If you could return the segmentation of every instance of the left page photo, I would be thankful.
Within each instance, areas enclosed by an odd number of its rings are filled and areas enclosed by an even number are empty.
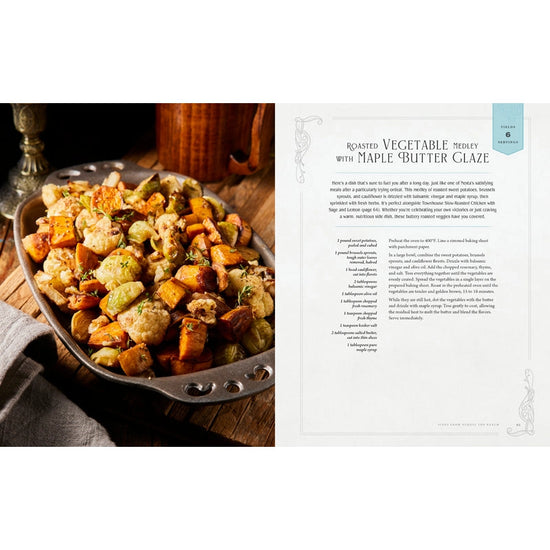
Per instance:
[[[2,146],[0,201],[0,302],[2,323],[0,383],[0,446],[275,446],[275,232],[274,103],[66,104],[13,103],[0,105],[0,138]]]

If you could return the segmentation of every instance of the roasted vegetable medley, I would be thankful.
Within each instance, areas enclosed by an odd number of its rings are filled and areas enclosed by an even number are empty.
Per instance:
[[[37,231],[24,237],[23,246],[34,262],[42,265],[35,275],[36,285],[62,311],[71,315],[71,333],[96,364],[133,376],[147,377],[186,374],[233,362],[269,349],[274,344],[274,269],[261,264],[260,254],[249,245],[253,233],[250,225],[236,213],[227,213],[220,202],[204,195],[200,184],[189,177],[183,181],[172,175],[162,178],[156,173],[137,185],[122,181],[120,173],[114,171],[99,185],[83,181],[70,181],[64,186],[48,184],[41,189],[47,216],[37,219]]]

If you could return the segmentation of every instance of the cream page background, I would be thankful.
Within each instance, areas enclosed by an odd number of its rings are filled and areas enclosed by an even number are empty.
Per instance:
[[[492,105],[277,105],[277,444],[376,444],[512,445],[545,443],[550,414],[544,396],[550,396],[544,364],[548,353],[545,311],[549,297],[544,281],[548,274],[548,257],[543,241],[549,236],[546,214],[549,197],[542,176],[550,166],[543,155],[550,138],[545,129],[550,118],[550,106],[525,106],[525,149],[509,156],[492,150]],[[428,315],[421,321],[389,321],[387,314],[387,243],[389,238],[489,239],[483,250],[496,278],[495,309],[492,315]],[[484,220],[418,220],[340,220],[327,212],[332,179],[452,179],[493,179],[498,213]],[[366,354],[345,347],[344,338],[330,335],[345,318],[340,300],[345,275],[343,264],[334,254],[337,238],[375,238],[379,244],[379,281],[378,352]],[[336,155],[345,153],[346,142],[381,142],[386,136],[402,139],[448,139],[451,148],[453,142],[478,142],[478,151],[489,151],[490,163],[485,165],[437,164],[337,164]],[[525,370],[533,373],[536,417],[534,434],[508,435],[526,428],[517,411],[526,394]],[[303,128],[311,142],[302,157],[304,174],[297,165],[296,131]],[[448,245],[449,252],[469,252],[471,245]],[[299,127],[297,120],[312,116],[320,117]],[[338,174],[347,170],[355,174]]]

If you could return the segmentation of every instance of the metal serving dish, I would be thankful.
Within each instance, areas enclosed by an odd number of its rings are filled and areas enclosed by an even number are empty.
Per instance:
[[[91,371],[101,377],[114,382],[130,386],[137,386],[158,392],[172,399],[188,403],[199,403],[210,404],[231,401],[252,395],[271,387],[275,382],[274,370],[275,352],[274,348],[260,354],[229,364],[190,374],[160,377],[149,379],[131,377],[115,373],[91,361],[70,334],[70,315],[64,314],[51,304],[43,294],[38,290],[33,277],[38,268],[25,251],[22,244],[22,238],[36,231],[35,220],[45,214],[45,207],[42,202],[40,189],[18,206],[14,221],[15,243],[19,260],[27,282],[38,305],[59,338],[76,358]],[[69,180],[86,180],[93,184],[102,182],[111,171],[116,170],[121,173],[123,181],[130,183],[138,183],[156,171],[143,168],[132,162],[116,160],[90,163],[65,168],[54,172],[48,176],[45,183],[64,185]],[[265,265],[275,267],[274,255],[265,242],[254,232],[250,245],[259,252]],[[204,187],[204,195],[212,197],[221,202],[228,212],[236,212],[230,206],[209,190]],[[172,172],[158,171],[162,178],[171,173],[182,180],[186,177]]]

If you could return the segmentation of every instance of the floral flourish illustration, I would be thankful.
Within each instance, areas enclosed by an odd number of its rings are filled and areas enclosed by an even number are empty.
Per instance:
[[[508,435],[513,436],[534,435],[535,431],[534,428],[534,406],[533,406],[535,391],[534,393],[533,380],[534,379],[533,372],[529,369],[525,369],[525,380],[526,384],[525,388],[527,392],[519,407],[519,415],[524,424],[523,429],[515,430],[508,428],[507,431]]]
[[[297,181],[301,184],[305,182],[305,167],[303,162],[303,158],[310,146],[311,142],[311,138],[304,128],[306,123],[316,121],[318,125],[322,124],[322,119],[318,116],[313,115],[304,118],[296,117],[295,119],[296,127],[295,134],[296,152],[295,156],[296,168],[296,175]]]

